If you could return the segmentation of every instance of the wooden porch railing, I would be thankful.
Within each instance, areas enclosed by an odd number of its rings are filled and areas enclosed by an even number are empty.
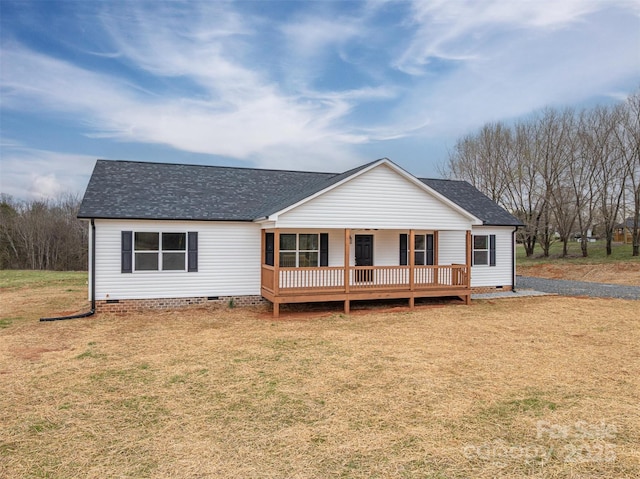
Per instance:
[[[411,284],[410,266],[352,266],[348,268],[349,291],[404,290],[420,290],[438,288],[454,287],[465,288],[469,287],[467,265],[414,266],[413,284]],[[278,275],[278,284],[275,283],[275,268],[268,265],[262,265],[262,287],[273,293],[302,293],[345,292],[345,267],[284,268],[279,268]]]
[[[261,270],[261,283],[262,287],[273,293],[274,292],[275,276],[275,268],[272,266],[263,264]]]
[[[309,268],[280,268],[279,273],[279,290],[303,290],[307,291],[314,290],[333,290],[337,289],[342,290],[344,283],[344,267],[313,267]]]

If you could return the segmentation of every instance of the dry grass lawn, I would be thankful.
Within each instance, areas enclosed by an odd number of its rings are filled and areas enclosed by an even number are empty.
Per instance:
[[[41,323],[36,318],[84,307],[84,287],[15,286],[0,290],[0,477],[95,478],[469,478],[515,477],[574,478],[638,477],[640,473],[640,333],[637,301],[543,297],[419,307],[414,311],[381,309],[345,316],[336,311],[307,317],[301,314],[274,321],[267,315],[249,309],[207,309],[96,316],[87,319]]]

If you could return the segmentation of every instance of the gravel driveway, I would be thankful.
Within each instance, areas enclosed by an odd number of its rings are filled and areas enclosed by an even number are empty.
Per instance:
[[[516,279],[516,289],[531,289],[548,293],[571,296],[581,296],[628,299],[640,300],[640,286],[630,286],[579,281],[561,280],[522,276],[518,275]]]

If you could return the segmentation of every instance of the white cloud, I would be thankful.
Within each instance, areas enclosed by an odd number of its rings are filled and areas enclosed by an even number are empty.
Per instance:
[[[40,198],[55,198],[65,191],[65,187],[60,182],[54,173],[45,174],[45,175],[32,172],[31,177],[31,194]]]
[[[517,37],[529,31],[541,31],[550,32],[583,21],[585,16],[602,9],[618,5],[629,7],[635,4],[637,10],[638,2],[602,0],[571,0],[553,1],[529,0],[517,1],[489,0],[480,2],[472,0],[461,0],[457,1],[437,0],[426,2],[419,0],[413,0],[412,5],[413,14],[409,22],[416,30],[414,37],[404,52],[395,62],[395,66],[404,72],[417,75],[424,74],[431,58],[468,61],[485,58],[488,52],[484,48],[497,33],[503,32],[513,37]]]
[[[187,78],[207,89],[218,89],[227,90],[232,85],[238,90],[245,88],[253,89],[260,81],[258,74],[250,68],[243,67],[236,59],[242,57],[246,38],[254,33],[248,20],[229,8],[229,4],[221,2],[178,3],[158,2],[153,9],[143,8],[142,4],[133,2],[119,5],[115,8],[105,11],[99,16],[106,35],[118,53],[135,67],[158,76]]]
[[[319,54],[322,54],[328,46],[333,46],[342,44],[354,38],[361,37],[364,33],[359,22],[352,18],[345,19],[327,18],[319,18],[316,16],[307,16],[302,18],[297,19],[292,22],[284,24],[281,29],[285,36],[285,40],[291,50],[295,52],[302,57],[312,58]]]
[[[58,152],[23,147],[13,142],[9,146],[3,140],[2,165],[2,171],[0,177],[0,192],[24,200],[37,200],[55,198],[66,194],[81,195],[85,189],[96,159],[89,156],[70,153]]]
[[[361,140],[347,131],[336,129],[334,123],[348,113],[352,99],[361,96],[381,96],[381,91],[348,92],[343,95],[317,95],[305,97],[286,96],[270,85],[258,84],[245,95],[228,85],[224,90],[211,90],[224,100],[195,100],[184,97],[161,97],[144,94],[119,79],[87,71],[63,61],[52,59],[19,46],[2,52],[2,70],[3,99],[5,108],[20,110],[45,108],[58,114],[78,115],[85,121],[91,135],[127,141],[167,144],[179,150],[228,156],[238,159],[257,157],[264,149],[280,146],[298,146],[301,151],[315,147],[319,141],[332,141],[336,149]]]
[[[424,79],[398,105],[392,117],[416,124],[431,122],[427,134],[435,137],[441,135],[457,136],[486,122],[517,117],[548,105],[569,106],[615,90],[623,82],[640,78],[640,62],[637,55],[637,46],[640,39],[637,13],[629,15],[629,9],[617,8],[615,2],[562,2],[553,12],[548,2],[528,2],[452,2],[430,3],[428,8],[418,1],[415,9],[421,8],[414,18],[423,21],[408,48],[398,61],[398,65]],[[438,60],[451,69],[430,76],[429,68],[439,69]],[[447,63],[446,59],[458,56],[466,59]]]
[[[247,39],[255,35],[251,20],[234,12],[227,4],[188,4],[195,12],[176,14],[177,3],[162,3],[157,11],[141,10],[135,3],[123,10],[101,12],[100,18],[114,50],[110,55],[128,68],[138,68],[153,76],[184,80],[191,86],[178,87],[173,84],[164,91],[149,91],[144,82],[136,82],[117,73],[108,74],[87,70],[69,62],[43,55],[19,44],[3,49],[1,78],[4,107],[16,110],[44,110],[42,114],[65,115],[68,119],[81,118],[89,137],[167,145],[183,151],[225,156],[268,166],[266,150],[285,149],[303,154],[309,151],[329,150],[325,168],[332,168],[332,158],[350,154],[353,145],[367,141],[366,130],[346,123],[345,118],[359,102],[392,97],[392,88],[365,87],[343,91],[319,92],[303,88],[286,91],[274,81],[270,65],[262,69],[254,63]],[[307,48],[314,48],[331,41],[332,35],[321,34],[327,24],[320,21],[314,30],[309,20],[303,30],[293,27],[296,37],[307,31]],[[345,25],[342,40],[357,33],[357,29]]]

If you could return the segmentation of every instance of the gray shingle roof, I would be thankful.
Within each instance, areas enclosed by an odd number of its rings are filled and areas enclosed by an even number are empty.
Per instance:
[[[335,175],[334,174],[209,166],[121,161],[97,160],[78,214],[79,218],[162,219],[239,221],[252,221],[290,197],[297,197],[305,191],[317,188],[317,184]]]
[[[634,221],[633,222],[633,217],[627,217],[623,223],[619,223],[614,226],[614,228],[623,228],[625,227],[629,229],[633,229],[633,225]]]
[[[267,216],[318,192],[354,174],[375,162],[369,163],[340,174],[311,172],[142,162],[97,160],[78,214],[79,218],[236,221],[250,221]],[[422,179],[424,183],[459,205],[488,224],[498,225],[518,225],[518,221],[467,182]]]
[[[499,226],[524,226],[521,222],[507,211],[466,181],[438,179],[424,179],[420,178],[421,181],[461,207],[483,221],[484,225]]]

